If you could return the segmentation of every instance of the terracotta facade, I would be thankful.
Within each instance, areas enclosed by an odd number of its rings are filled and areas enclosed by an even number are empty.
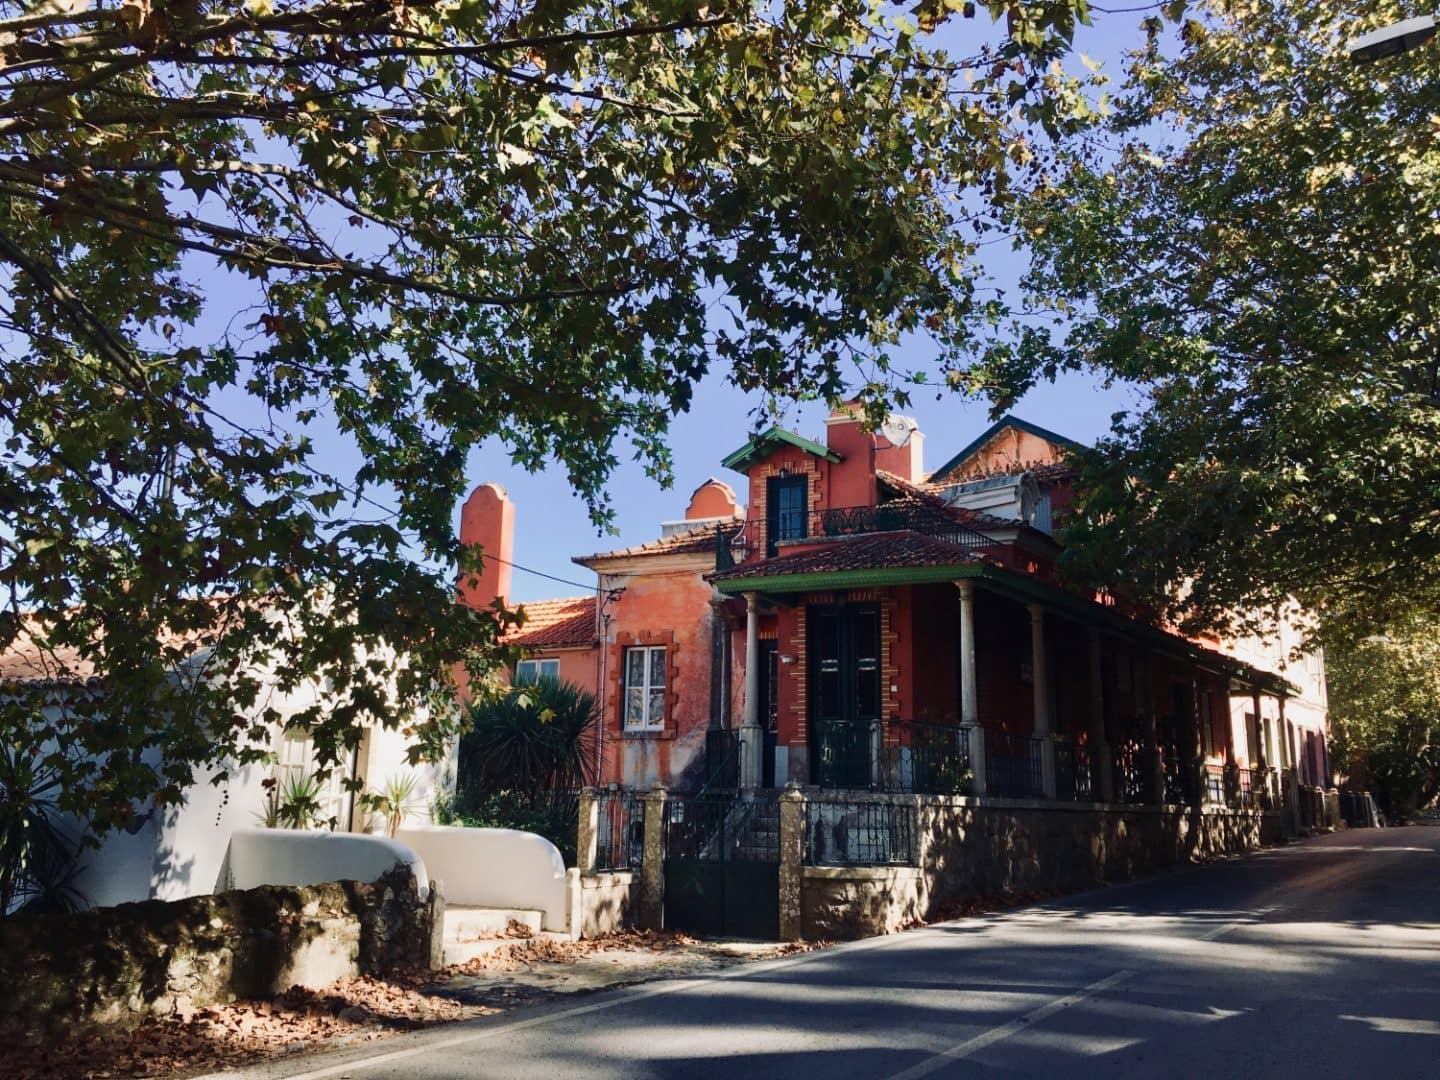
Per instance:
[[[826,732],[869,723],[877,760],[921,730],[953,730],[965,723],[964,670],[972,654],[976,705],[970,737],[1002,756],[1044,741],[1044,792],[1054,798],[1051,760],[1084,761],[1088,794],[1115,796],[1109,768],[1135,765],[1121,751],[1150,748],[1154,768],[1192,767],[1215,788],[1222,769],[1269,770],[1306,768],[1307,782],[1326,783],[1329,765],[1306,765],[1323,757],[1324,711],[1306,699],[1303,725],[1285,727],[1278,715],[1309,692],[1255,661],[1268,658],[1255,650],[1184,639],[1106,597],[1061,589],[1052,572],[1061,549],[1053,537],[1074,497],[1069,441],[1019,420],[1004,419],[927,478],[918,431],[897,446],[841,408],[830,415],[823,443],[772,428],[724,459],[749,485],[741,497],[725,482],[709,480],[692,495],[685,516],[651,544],[575,558],[597,576],[594,598],[572,598],[569,621],[558,607],[513,637],[533,657],[559,659],[561,675],[597,692],[605,708],[597,780],[640,790],[655,782],[690,792],[717,781],[716,760],[745,724],[747,695],[755,695],[767,783],[826,783],[818,762],[832,753]],[[665,647],[664,722],[638,730],[626,723],[627,649]],[[508,559],[515,511],[497,485],[483,485],[466,505],[461,538]],[[975,509],[977,496],[1012,482],[1046,511],[1032,519]],[[770,522],[774,483],[803,477],[804,515]],[[816,655],[817,617],[849,636],[838,654]],[[758,612],[756,651],[765,671],[747,672],[747,603],[752,596]],[[962,593],[972,597],[973,642],[962,633]],[[472,584],[462,592],[469,603],[486,604],[498,594]],[[493,590],[508,580],[485,572],[479,580]]]

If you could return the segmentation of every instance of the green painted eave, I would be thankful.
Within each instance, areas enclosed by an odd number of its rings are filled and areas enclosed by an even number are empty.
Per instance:
[[[752,438],[744,445],[728,455],[722,461],[723,466],[743,473],[755,462],[764,458],[779,445],[790,445],[814,456],[833,462],[842,460],[840,456],[826,447],[778,426],[773,426],[766,431]]]
[[[939,583],[980,576],[985,567],[978,564],[958,564],[953,566],[899,567],[815,572],[754,577],[716,582],[715,587],[725,595],[738,595],[749,592],[770,593],[785,593],[894,586],[912,584]]]

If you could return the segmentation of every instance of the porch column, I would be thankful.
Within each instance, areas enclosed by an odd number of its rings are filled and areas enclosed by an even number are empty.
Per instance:
[[[761,676],[759,653],[759,625],[758,594],[750,592],[745,594],[746,604],[746,655],[744,712],[741,733],[740,786],[747,789],[759,787],[763,773],[761,759],[763,744],[759,713],[759,692]]]
[[[1033,733],[1039,743],[1041,763],[1042,791],[1046,799],[1056,798],[1055,750],[1051,722],[1050,703],[1043,607],[1036,602],[1027,605],[1030,617],[1031,635]]]
[[[1099,802],[1110,803],[1114,801],[1113,764],[1111,756],[1106,723],[1102,668],[1101,641],[1099,631],[1092,627],[1087,630],[1089,660],[1090,720],[1090,741],[1092,753],[1092,775],[1095,797]]]
[[[1153,673],[1154,653],[1148,653],[1143,655],[1146,672],[1142,705],[1144,713],[1145,735],[1149,755],[1148,766],[1155,805],[1166,805],[1165,772],[1159,739],[1158,720],[1154,699]]]
[[[966,730],[973,778],[972,789],[976,795],[984,795],[987,790],[986,752],[983,729],[980,725],[978,714],[978,699],[975,652],[974,605],[974,583],[968,579],[955,582],[959,595],[960,617],[961,723]]]

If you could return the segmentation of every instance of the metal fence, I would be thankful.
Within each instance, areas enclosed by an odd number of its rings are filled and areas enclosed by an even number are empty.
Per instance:
[[[1115,799],[1126,805],[1154,805],[1156,801],[1155,782],[1156,769],[1155,750],[1132,742],[1115,748],[1113,770]]]
[[[779,805],[777,792],[752,792],[738,797],[730,794],[692,798],[674,797],[667,799],[665,806],[664,850],[666,858],[685,858],[712,861],[737,861],[776,862],[779,857]]]
[[[993,796],[1017,798],[1044,798],[1042,754],[1040,740],[1035,737],[990,730],[986,732],[986,761],[988,793]]]
[[[644,794],[613,788],[599,791],[596,866],[597,871],[609,871],[638,869],[642,863],[644,842]]]
[[[1094,801],[1094,786],[1092,756],[1089,748],[1066,739],[1055,739],[1054,744],[1056,794],[1058,799],[1082,802]]]
[[[824,799],[808,801],[806,805],[804,859],[805,865],[824,866],[889,865],[915,865],[915,810],[913,806],[881,801],[853,801]]]
[[[706,731],[704,759],[705,775],[702,791],[738,788],[740,780],[740,756],[741,734],[737,729],[711,728]]]
[[[896,719],[861,722],[816,722],[812,736],[819,786],[832,789],[925,794],[967,794],[973,791],[974,778],[969,728]]]

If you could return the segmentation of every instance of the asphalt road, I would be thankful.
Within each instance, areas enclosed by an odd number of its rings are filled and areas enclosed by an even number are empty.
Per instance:
[[[973,1077],[1319,1077],[1440,1078],[1440,827],[1347,832],[1000,915],[965,920],[732,970],[718,977],[654,984],[387,1041],[370,1049],[247,1072],[250,1077],[360,1078],[517,1077],[800,1077],[804,1078],[960,1076]]]

